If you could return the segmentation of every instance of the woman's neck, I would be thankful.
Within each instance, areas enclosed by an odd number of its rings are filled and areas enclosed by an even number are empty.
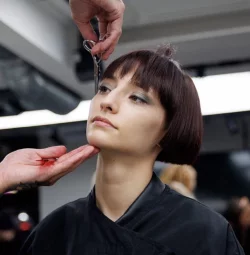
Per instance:
[[[154,161],[154,159],[145,158],[141,159],[139,158],[121,155],[104,153],[101,152],[98,157],[97,164],[97,169],[95,190],[97,207],[109,218],[114,221],[115,221],[123,215],[130,206],[143,191],[150,181],[152,177],[152,172]]]

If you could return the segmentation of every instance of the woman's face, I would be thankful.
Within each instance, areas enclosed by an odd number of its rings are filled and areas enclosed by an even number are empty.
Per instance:
[[[99,91],[93,98],[91,103],[87,125],[87,139],[90,144],[102,149],[114,150],[117,152],[147,156],[155,152],[157,147],[156,145],[165,136],[165,111],[160,102],[156,94],[151,90],[147,92],[131,83],[130,80],[133,74],[129,74],[120,79],[115,76],[111,79],[105,79],[101,82]],[[106,125],[101,121],[94,120],[98,116],[109,120],[114,126]]]

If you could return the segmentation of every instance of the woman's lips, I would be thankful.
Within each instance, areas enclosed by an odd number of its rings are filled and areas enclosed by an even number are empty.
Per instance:
[[[107,127],[112,127],[113,129],[113,126],[109,124],[102,121],[94,121],[94,124],[98,126]]]
[[[96,116],[93,120],[92,122],[96,125],[104,127],[108,127],[117,128],[112,124],[113,123],[106,118],[100,117],[101,116]]]

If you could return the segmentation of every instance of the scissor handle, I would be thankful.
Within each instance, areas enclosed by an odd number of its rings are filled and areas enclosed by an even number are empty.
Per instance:
[[[87,51],[91,53],[92,48],[93,48],[94,45],[95,47],[96,42],[95,42],[91,40],[84,40],[83,42],[83,46]],[[101,61],[101,58],[97,56],[92,55],[94,61],[97,66]],[[88,46],[88,42],[92,47],[91,48]]]
[[[87,51],[91,53],[91,51],[93,47],[94,46],[95,46],[96,43],[94,41],[90,40],[84,40],[83,42],[83,46]],[[92,45],[92,47],[90,48],[87,43],[90,43],[88,44]]]

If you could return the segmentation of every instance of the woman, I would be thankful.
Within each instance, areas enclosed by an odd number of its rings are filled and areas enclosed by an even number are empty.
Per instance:
[[[171,59],[171,51],[169,47],[162,47],[156,52],[144,50],[130,53],[115,60],[107,69],[100,84],[99,91],[92,101],[87,124],[87,139],[90,144],[100,149],[96,167],[96,185],[87,197],[70,203],[56,210],[41,222],[24,245],[21,254],[61,254],[73,255],[94,254],[107,254],[111,255],[128,254],[142,254],[146,255],[169,254],[208,254],[212,255],[233,254],[244,254],[229,225],[222,217],[194,200],[185,197],[172,190],[161,182],[153,173],[153,167],[155,160],[181,164],[191,164],[196,158],[200,148],[202,133],[202,118],[198,96],[191,78],[181,70],[177,63]]]

